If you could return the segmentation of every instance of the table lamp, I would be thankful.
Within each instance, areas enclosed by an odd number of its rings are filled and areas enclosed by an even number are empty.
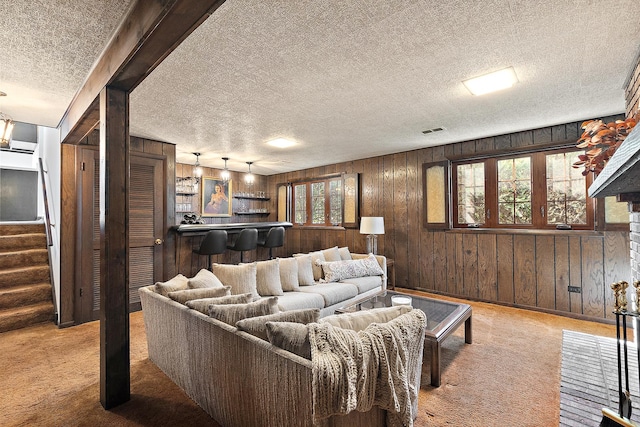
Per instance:
[[[384,227],[384,217],[361,217],[360,234],[367,234],[367,253],[373,253],[375,256],[377,253],[377,234],[385,234]]]

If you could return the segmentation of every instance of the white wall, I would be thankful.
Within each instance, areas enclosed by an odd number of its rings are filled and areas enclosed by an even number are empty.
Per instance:
[[[51,259],[52,276],[56,299],[55,303],[58,316],[55,323],[59,324],[60,302],[60,228],[61,186],[60,182],[61,172],[61,154],[60,133],[58,129],[38,126],[38,146],[35,153],[35,161],[37,166],[38,156],[42,158],[45,177],[50,220],[52,225],[52,235],[53,245],[50,249]],[[45,217],[44,206],[44,198],[39,193],[39,204],[38,208],[39,216]],[[38,190],[41,191],[41,185]]]

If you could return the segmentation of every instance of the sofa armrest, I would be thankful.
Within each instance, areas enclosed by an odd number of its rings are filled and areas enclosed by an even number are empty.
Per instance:
[[[382,280],[382,294],[386,296],[387,286],[387,268],[386,257],[382,255],[374,255],[380,266],[384,272]],[[351,253],[352,259],[356,260],[361,259],[367,258],[370,254],[365,254]]]

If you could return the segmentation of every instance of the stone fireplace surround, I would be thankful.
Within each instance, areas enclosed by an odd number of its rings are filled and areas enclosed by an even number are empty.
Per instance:
[[[640,125],[637,125],[625,140],[600,174],[589,188],[589,196],[596,197],[616,196],[618,201],[625,201],[629,203],[630,221],[630,250],[631,276],[628,281],[640,280]],[[640,110],[640,51],[636,57],[634,65],[625,83],[626,116],[631,117]]]

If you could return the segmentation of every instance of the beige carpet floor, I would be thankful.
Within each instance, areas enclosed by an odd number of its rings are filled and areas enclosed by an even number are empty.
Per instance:
[[[490,304],[473,302],[473,345],[464,344],[464,326],[443,343],[442,384],[439,388],[430,387],[429,355],[426,351],[416,426],[557,426],[559,422],[559,405],[562,334],[563,329],[604,336],[615,337],[615,327],[609,325]],[[131,401],[110,411],[104,410],[99,402],[99,323],[95,322],[65,329],[46,324],[0,334],[0,426],[218,426],[215,422],[191,400],[148,359],[142,312],[131,314]]]

